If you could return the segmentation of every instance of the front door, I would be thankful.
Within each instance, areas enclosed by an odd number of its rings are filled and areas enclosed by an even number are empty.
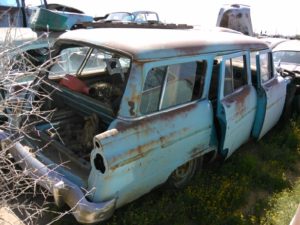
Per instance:
[[[220,127],[220,139],[219,151],[224,157],[228,157],[241,145],[249,139],[254,121],[256,108],[256,93],[255,89],[251,84],[249,61],[249,55],[245,52],[241,52],[239,53],[231,54],[222,57],[221,67],[219,79],[219,85],[217,109],[217,116]]]
[[[258,95],[257,110],[254,127],[253,128],[252,134],[254,138],[259,139],[271,129],[278,121],[282,113],[284,106],[286,94],[286,90],[287,82],[280,76],[274,73],[271,51],[269,50],[257,53],[256,57],[257,77],[256,75],[257,83],[257,91]]]

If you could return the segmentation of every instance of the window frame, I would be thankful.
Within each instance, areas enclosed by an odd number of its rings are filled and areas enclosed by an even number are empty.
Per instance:
[[[203,88],[201,95],[198,99],[192,100],[188,102],[172,106],[162,109],[161,106],[167,82],[167,80],[165,77],[164,81],[161,93],[160,93],[158,110],[148,113],[142,113],[141,107],[142,103],[142,98],[140,98],[139,107],[139,114],[142,116],[150,115],[155,114],[172,109],[175,109],[204,99],[207,98],[207,94],[209,89],[209,86],[210,76],[207,76],[211,73],[211,69],[213,62],[214,55],[210,54],[207,54],[199,56],[183,57],[179,57],[160,61],[150,62],[145,63],[143,67],[142,85],[141,92],[141,97],[144,92],[145,91],[143,91],[148,74],[151,69],[158,67],[168,66],[173,65],[185,63],[201,61],[206,61],[206,65],[205,78]]]
[[[272,53],[271,49],[264,49],[266,50],[257,51],[256,56],[256,63],[258,78],[258,80],[260,84],[264,84],[268,82],[276,77],[276,74],[274,72],[274,65]],[[270,68],[270,76],[268,80],[264,81],[262,80],[261,71],[261,65],[260,56],[264,54],[267,54],[268,56],[268,61]]]
[[[221,59],[219,82],[219,88],[220,86],[218,93],[218,101],[219,101],[228,96],[234,93],[239,89],[252,83],[251,77],[250,62],[250,55],[249,51],[240,51],[235,53],[224,55],[217,55],[222,58]],[[226,60],[230,60],[231,63],[231,59],[235,58],[239,58],[237,57],[243,57],[244,68],[246,73],[247,73],[247,82],[246,84],[241,86],[236,89],[235,89],[233,84],[233,91],[230,93],[226,95],[224,95],[225,77]]]
[[[56,49],[52,63],[49,69],[47,74],[49,79],[58,79],[63,77],[67,74],[73,75],[77,77],[87,77],[91,74],[99,73],[103,73],[107,71],[110,73],[109,68],[106,66],[102,68],[99,67],[97,71],[93,70],[86,70],[88,64],[93,57],[93,54],[103,54],[103,63],[107,63],[110,59],[115,59],[112,57],[107,57],[110,56],[117,55],[116,59],[118,59],[122,70],[124,70],[119,73],[129,73],[133,62],[131,57],[125,54],[112,51],[101,47],[102,46],[91,45],[90,43],[70,42],[60,42],[56,47]],[[63,51],[68,50],[74,48],[80,50],[81,49],[87,48],[87,52],[83,55],[85,56],[74,71],[65,71],[64,68],[60,74],[52,71],[53,67],[58,65],[59,67],[60,62],[68,62],[64,63],[69,67],[71,63],[70,57],[76,52],[64,53]],[[128,60],[128,67],[120,64],[120,60]],[[66,54],[66,59],[61,60],[61,59]]]

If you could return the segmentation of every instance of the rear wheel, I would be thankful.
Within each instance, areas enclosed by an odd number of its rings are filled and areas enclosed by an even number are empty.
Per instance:
[[[177,168],[170,176],[167,183],[169,184],[167,185],[175,188],[182,188],[188,184],[188,183],[199,169],[202,167],[203,161],[203,157],[199,157],[191,160]]]

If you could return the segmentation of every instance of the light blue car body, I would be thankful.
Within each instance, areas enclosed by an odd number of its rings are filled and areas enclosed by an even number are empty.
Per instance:
[[[66,202],[71,208],[76,205],[76,201],[86,201],[74,210],[74,215],[79,222],[90,223],[101,221],[108,218],[115,209],[136,199],[167,181],[171,174],[179,167],[196,158],[213,155],[217,153],[227,158],[251,137],[258,140],[277,123],[284,109],[287,81],[275,73],[272,60],[272,54],[267,45],[257,39],[238,34],[218,31],[139,29],[95,29],[93,30],[78,30],[65,33],[57,41],[62,43],[67,42],[82,43],[125,54],[132,60],[127,83],[117,116],[113,117],[100,107],[96,109],[91,101],[75,92],[62,88],[62,95],[66,95],[74,109],[82,112],[97,111],[104,121],[109,123],[107,131],[96,135],[93,141],[94,147],[90,155],[90,173],[87,180],[83,180],[73,172],[60,168],[58,174],[49,173],[44,166],[42,172],[35,172],[40,176],[47,174],[51,182],[45,181],[40,183],[53,193],[57,203]],[[172,93],[164,87],[161,91],[159,109],[148,113],[143,112],[142,93],[148,75],[153,68],[182,64],[190,62],[205,62],[206,67],[202,82],[202,92],[198,98],[164,108],[163,96]],[[238,82],[245,82],[228,94],[228,87],[235,86],[235,81],[229,84],[226,69],[232,67],[232,75],[236,68],[244,77]],[[51,164],[41,152],[41,155],[27,157],[25,167],[40,168],[45,164]],[[268,57],[268,68],[267,79],[263,81],[260,58],[262,55]],[[19,143],[12,151],[16,159],[26,156],[26,150]],[[79,190],[82,186],[91,192],[88,197],[88,202]],[[181,100],[187,98],[182,87],[177,98]],[[242,58],[242,66],[237,66],[235,58]],[[101,170],[96,164],[101,160]],[[250,61],[250,53],[254,56],[254,60]],[[148,103],[152,101],[150,94]]]

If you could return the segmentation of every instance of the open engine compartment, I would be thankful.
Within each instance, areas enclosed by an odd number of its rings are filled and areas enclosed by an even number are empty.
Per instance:
[[[73,173],[77,170],[76,175],[84,173],[81,177],[87,178],[90,167],[90,154],[93,148],[93,140],[94,136],[107,130],[110,124],[116,118],[116,108],[119,108],[120,100],[123,94],[120,86],[121,84],[113,86],[112,80],[107,80],[104,75],[102,79],[93,77],[88,79],[80,80],[88,90],[85,94],[60,83],[63,78],[59,80],[49,81],[49,85],[41,87],[43,90],[50,94],[50,98],[43,102],[42,111],[53,111],[49,121],[40,122],[35,126],[36,130],[35,136],[40,140],[35,144],[39,145],[42,150],[42,155],[49,159],[57,165],[66,164],[66,167]]]

